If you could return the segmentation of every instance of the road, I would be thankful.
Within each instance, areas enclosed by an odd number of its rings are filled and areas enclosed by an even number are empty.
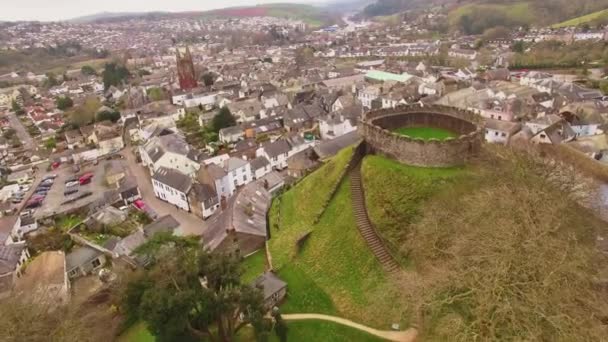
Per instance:
[[[11,128],[15,129],[17,135],[23,145],[24,149],[32,151],[36,148],[34,140],[23,125],[14,112],[9,112],[7,115]]]
[[[319,320],[328,321],[343,325],[366,332],[372,335],[396,342],[415,342],[417,335],[417,330],[413,328],[408,329],[404,331],[384,331],[371,328],[351,321],[343,318],[332,316],[317,314],[283,314],[282,318],[286,320]]]
[[[136,178],[143,201],[148,205],[161,217],[170,214],[180,223],[181,228],[185,235],[196,235],[200,236],[207,231],[214,218],[204,221],[194,215],[180,209],[178,209],[174,206],[160,200],[155,196],[150,177],[149,171],[140,164],[137,163],[136,158],[130,147],[126,147],[121,154],[125,157],[127,164],[132,175]]]

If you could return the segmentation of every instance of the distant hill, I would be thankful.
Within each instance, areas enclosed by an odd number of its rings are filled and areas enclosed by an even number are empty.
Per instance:
[[[137,17],[149,15],[154,14],[164,14],[161,12],[102,12],[100,13],[78,17],[69,20],[70,22],[77,23],[88,23],[92,22],[103,21],[113,19],[119,19],[133,17]],[[164,13],[165,14],[169,13]]]
[[[512,27],[527,26],[547,26],[572,19],[587,22],[592,22],[608,14],[600,11],[608,9],[608,0],[480,0],[378,0],[373,4],[367,6],[362,13],[369,17],[390,15],[409,10],[427,8],[438,5],[443,5],[448,13],[450,28],[454,30],[459,30],[468,34],[482,34],[486,29],[498,26]]]
[[[205,16],[224,17],[247,17],[264,16],[284,18],[289,18],[297,20],[301,20],[312,26],[316,27],[332,23],[337,17],[320,7],[316,7],[311,5],[286,3],[282,4],[279,3],[245,7],[235,7],[208,11],[200,13]]]
[[[206,11],[172,12],[105,12],[71,19],[70,22],[83,23],[124,20],[137,17],[165,18],[202,17],[239,18],[263,16],[289,18],[303,21],[312,26],[316,27],[333,23],[340,17],[333,14],[325,8],[302,4],[296,4],[288,3],[280,4],[272,4],[242,7],[235,7]],[[350,3],[358,0],[343,0]]]

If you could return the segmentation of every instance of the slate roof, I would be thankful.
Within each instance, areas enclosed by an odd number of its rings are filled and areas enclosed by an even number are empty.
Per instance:
[[[234,205],[232,209],[232,224],[233,228],[236,232],[255,235],[265,237],[267,225],[266,218],[266,214],[270,206],[272,196],[264,187],[262,181],[256,181],[248,184],[237,194]]]
[[[0,218],[0,244],[3,244],[11,234],[12,230],[16,224],[16,223],[19,218],[18,216],[5,216]]]
[[[169,152],[185,156],[187,156],[191,149],[183,137],[177,134],[171,134],[167,135],[159,136],[152,138],[146,145],[145,149],[151,160],[155,162],[161,158],[165,154],[163,153]]]
[[[82,265],[95,259],[103,254],[103,253],[91,247],[87,246],[82,246],[69,253],[66,257],[66,268],[68,273],[74,269]]]
[[[270,165],[270,163],[265,157],[261,156],[256,158],[251,161],[251,167],[252,171],[258,170],[266,166]]]
[[[192,185],[192,181],[190,177],[189,177],[177,170],[163,167],[160,167],[157,171],[152,178],[157,181],[179,191],[186,193],[189,191]]]
[[[252,285],[257,288],[263,290],[264,299],[266,300],[272,297],[276,293],[280,292],[282,290],[287,287],[287,283],[277,277],[274,273],[270,272],[266,272],[261,275],[253,281]]]
[[[281,139],[274,142],[265,144],[263,147],[267,155],[271,158],[276,157],[282,154],[288,153],[289,152],[291,148],[289,144],[286,140]]]
[[[166,215],[151,223],[143,227],[144,235],[147,239],[158,233],[165,232],[172,232],[180,226],[179,222],[171,215]]]
[[[12,244],[8,245],[0,246],[0,275],[2,275],[15,271],[20,259],[21,255],[23,251],[26,247],[25,243],[20,243],[16,244]]]
[[[224,162],[224,168],[228,173],[232,171],[243,167],[247,165],[247,161],[244,160],[239,158],[234,157],[230,157],[229,159]]]
[[[211,200],[215,205],[218,201],[217,194],[214,188],[207,184],[194,183],[192,187],[192,191],[196,200],[200,201],[205,203]]]

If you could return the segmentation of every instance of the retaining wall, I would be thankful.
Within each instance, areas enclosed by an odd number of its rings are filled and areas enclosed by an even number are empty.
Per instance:
[[[359,126],[360,133],[365,139],[368,153],[378,153],[406,164],[427,167],[446,167],[462,165],[478,153],[484,140],[484,129],[478,116],[472,112],[455,108],[435,105],[411,105],[371,112],[367,113]],[[457,137],[443,140],[414,138],[395,133],[392,131],[402,127],[433,127],[447,129],[460,135]]]

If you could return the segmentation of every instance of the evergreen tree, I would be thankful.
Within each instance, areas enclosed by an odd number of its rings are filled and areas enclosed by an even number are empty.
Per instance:
[[[236,125],[236,120],[230,111],[228,107],[222,107],[216,116],[215,115],[212,121],[212,125],[213,129],[216,133],[220,130],[224,128],[231,127]]]

